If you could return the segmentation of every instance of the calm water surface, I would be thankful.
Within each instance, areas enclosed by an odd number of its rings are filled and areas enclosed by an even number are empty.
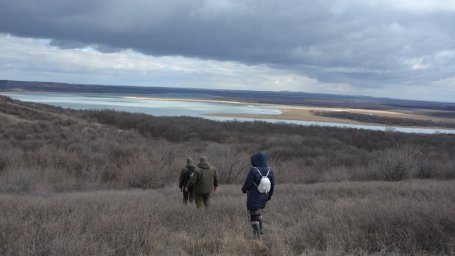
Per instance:
[[[152,100],[128,98],[135,95],[115,94],[72,93],[2,93],[2,94],[18,100],[32,102],[42,103],[76,109],[112,109],[122,111],[146,113],[158,116],[198,116],[202,117],[207,114],[216,112],[225,113],[265,114],[279,114],[282,112],[277,109],[267,107],[244,104],[215,103],[207,102],[195,102],[170,100],[163,99],[165,98],[185,98],[194,97],[193,95],[183,94],[149,95],[139,95],[143,97],[163,98],[162,100]]]
[[[228,121],[232,120],[243,121],[251,121],[258,120],[275,123],[289,123],[303,125],[312,125],[342,127],[376,130],[391,130],[409,133],[423,133],[427,134],[438,133],[446,133],[455,134],[455,130],[451,129],[416,128],[367,125],[348,124],[325,122],[294,120],[241,118],[208,116],[206,115],[210,113],[228,113],[251,114],[274,115],[281,114],[281,111],[271,106],[263,106],[244,104],[205,102],[191,102],[183,100],[185,98],[210,98],[210,96],[185,94],[136,95],[116,94],[73,93],[37,93],[25,92],[15,93],[0,93],[15,99],[24,101],[41,103],[76,109],[111,109],[119,111],[123,111],[143,113],[159,116],[192,116],[205,118],[218,121]],[[162,98],[162,100],[153,100],[126,98],[132,96]],[[182,100],[167,100],[171,98],[175,99],[182,98]]]

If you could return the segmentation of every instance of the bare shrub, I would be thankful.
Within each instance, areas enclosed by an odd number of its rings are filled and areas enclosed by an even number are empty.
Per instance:
[[[416,164],[415,157],[416,153],[417,155],[416,149],[410,146],[403,146],[395,148],[384,150],[386,151],[377,152],[377,157],[373,163],[370,167],[371,168],[377,171],[381,179],[385,180],[394,181],[398,181],[404,179],[409,178],[411,174],[414,170]]]
[[[369,167],[361,166],[354,167],[349,169],[350,178],[348,179],[351,181],[368,181],[383,180],[383,176],[376,170],[378,169],[373,166],[375,165],[370,165]]]
[[[127,183],[129,187],[136,188],[145,188],[158,187],[162,185],[161,177],[157,176],[157,172],[156,171],[159,167],[153,165],[153,161],[145,155],[141,155],[136,157],[133,162],[128,165],[128,170],[122,174],[122,179]]]
[[[437,161],[424,158],[419,161],[418,167],[416,168],[415,177],[423,179],[429,178],[434,179],[455,179],[455,161]]]
[[[334,182],[347,181],[351,180],[351,171],[348,167],[344,166],[339,166],[335,167],[332,167],[326,170],[321,176],[320,181],[327,182]]]
[[[34,171],[29,170],[25,169],[17,169],[15,170],[10,170],[5,173],[1,176],[0,183],[0,192],[13,193],[29,193],[35,190],[35,186],[37,183],[37,177]]]
[[[318,166],[306,166],[304,159],[295,159],[287,161],[282,161],[271,158],[270,165],[275,169],[275,178],[277,183],[284,183],[282,182],[291,183],[300,183],[309,184],[319,182],[323,172],[322,168]]]
[[[429,159],[421,159],[418,164],[418,166],[415,173],[416,178],[421,178],[423,179],[430,178],[434,177],[434,173],[435,165],[434,161],[430,161]]]
[[[264,145],[265,147],[269,147],[274,146],[274,147],[279,146],[291,146],[296,147],[300,146],[308,139],[300,135],[293,135],[289,136],[277,134],[274,136],[272,136],[265,138]]]
[[[206,149],[206,154],[211,162],[215,167],[219,176],[220,182],[227,184],[230,184],[235,182],[239,182],[243,179],[245,174],[249,171],[250,163],[250,154],[244,151],[237,146],[231,145],[226,145],[211,143]]]
[[[128,159],[128,163],[122,168],[125,170],[121,175],[123,180],[127,183],[129,187],[138,188],[154,188],[161,187],[173,180],[177,174],[177,170],[180,170],[175,160],[175,154],[172,150],[172,145],[166,142],[162,141],[157,143],[155,151],[145,152],[139,152]]]
[[[7,161],[6,161],[4,156],[0,155],[0,173],[6,169],[7,167]]]
[[[27,156],[29,160],[31,165],[37,168],[54,168],[67,171],[76,177],[82,177],[82,170],[84,165],[82,157],[78,152],[69,152],[65,150],[52,145],[45,145],[35,150],[30,152],[29,152]]]
[[[444,162],[444,167],[438,175],[438,178],[443,179],[455,179],[455,160],[451,160],[453,161]]]

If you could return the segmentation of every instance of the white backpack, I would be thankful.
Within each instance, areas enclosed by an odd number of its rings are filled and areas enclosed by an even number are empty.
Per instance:
[[[262,176],[262,173],[255,167],[254,167],[259,173],[261,176],[262,177],[259,183],[259,184],[256,185],[260,193],[267,193],[270,191],[271,187],[271,182],[269,178],[268,177],[270,171],[270,167],[268,170],[266,175],[264,176]]]

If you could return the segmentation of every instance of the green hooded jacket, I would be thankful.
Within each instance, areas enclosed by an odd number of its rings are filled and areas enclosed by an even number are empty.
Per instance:
[[[188,184],[189,189],[194,187],[194,192],[197,194],[208,194],[213,191],[214,187],[218,187],[218,182],[219,182],[216,170],[214,167],[207,163],[199,163],[198,168],[194,171]]]

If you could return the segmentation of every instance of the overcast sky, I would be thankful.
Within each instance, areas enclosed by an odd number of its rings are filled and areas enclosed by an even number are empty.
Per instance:
[[[46,81],[99,84],[183,87],[266,90],[281,90],[378,96],[455,102],[455,0],[232,0],[77,0],[0,0],[0,79]]]

